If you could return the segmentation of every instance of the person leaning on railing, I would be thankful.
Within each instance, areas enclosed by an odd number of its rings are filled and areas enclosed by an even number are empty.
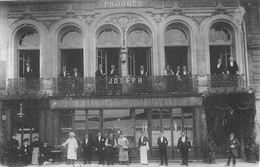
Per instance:
[[[73,79],[72,90],[73,92],[72,93],[77,96],[82,94],[83,90],[83,87],[80,86],[80,78],[82,77],[81,73],[78,72],[77,68],[73,68],[73,72],[72,75]]]
[[[99,64],[98,68],[95,75],[96,77],[96,88],[97,94],[105,94],[106,92],[106,74],[104,70],[103,69],[102,64]]]
[[[237,77],[239,67],[238,66],[236,61],[234,61],[233,57],[229,57],[229,63],[227,65],[227,74],[231,74],[228,76],[229,86],[231,83],[231,86],[237,86],[238,84],[238,75]]]

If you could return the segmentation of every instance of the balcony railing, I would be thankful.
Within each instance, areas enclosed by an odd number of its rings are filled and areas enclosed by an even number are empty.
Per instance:
[[[177,93],[184,93],[182,92],[188,93],[197,92],[197,87],[198,80],[197,76],[182,76],[178,77],[174,76],[149,76],[147,77],[99,77],[91,78],[93,77],[79,78],[57,78],[53,79],[53,90],[55,95],[59,96],[70,95],[75,96],[94,95],[92,94],[99,95],[126,95],[149,94],[154,94]]]
[[[199,85],[216,88],[221,87],[241,87],[246,86],[245,77],[244,75],[232,75],[222,74],[224,75],[190,76],[159,76],[137,77],[91,77],[63,78],[41,79],[43,78],[28,79],[22,78],[8,79],[8,90],[22,91],[25,90],[32,89],[36,91],[41,90],[46,90],[51,92],[53,96],[78,96],[101,95],[128,95],[151,94],[170,94],[193,93],[198,93]],[[200,84],[206,80],[207,84]]]
[[[211,87],[216,87],[214,88],[221,87],[239,87],[246,86],[246,76],[244,75],[237,74],[233,75],[229,74],[213,74],[208,77],[208,83],[210,86]]]

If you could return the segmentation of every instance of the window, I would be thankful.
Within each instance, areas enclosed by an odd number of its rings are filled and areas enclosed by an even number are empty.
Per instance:
[[[97,37],[97,45],[100,46],[120,46],[120,36],[118,32],[112,29],[108,28],[109,29],[105,29],[100,32]]]
[[[136,47],[140,46],[147,47],[151,47],[152,45],[152,39],[150,33],[145,29],[141,28],[137,27],[139,28],[135,28],[131,30],[128,34],[127,39],[127,46],[130,47]]]

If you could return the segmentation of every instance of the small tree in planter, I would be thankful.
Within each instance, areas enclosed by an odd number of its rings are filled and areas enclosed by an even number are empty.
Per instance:
[[[247,160],[248,162],[255,163],[257,158],[259,155],[259,145],[255,142],[256,136],[255,130],[253,127],[253,129],[246,131],[244,135],[244,142],[245,148],[244,152]]]

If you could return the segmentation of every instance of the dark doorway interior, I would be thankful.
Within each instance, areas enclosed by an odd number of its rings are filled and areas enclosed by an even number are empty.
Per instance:
[[[40,74],[40,65],[39,54],[39,50],[20,50],[18,51],[19,57],[19,77],[24,77],[24,73],[26,69],[26,63],[29,63],[31,69],[33,73],[33,77],[35,78],[39,78]]]
[[[84,73],[83,62],[83,49],[65,49],[61,50],[61,70],[64,65],[71,75],[73,72],[73,68],[77,68],[78,72],[84,76],[83,71]]]
[[[168,64],[173,71],[176,71],[177,66],[180,66],[181,70],[183,66],[186,66],[187,68],[188,62],[188,47],[186,46],[171,46],[169,47],[165,47],[166,65]],[[189,71],[191,70],[189,69],[188,69]]]
[[[211,74],[215,74],[216,72],[216,68],[218,61],[218,59],[222,59],[222,64],[223,62],[225,69],[227,66],[228,60],[231,55],[230,48],[230,46],[210,46],[210,60]]]

